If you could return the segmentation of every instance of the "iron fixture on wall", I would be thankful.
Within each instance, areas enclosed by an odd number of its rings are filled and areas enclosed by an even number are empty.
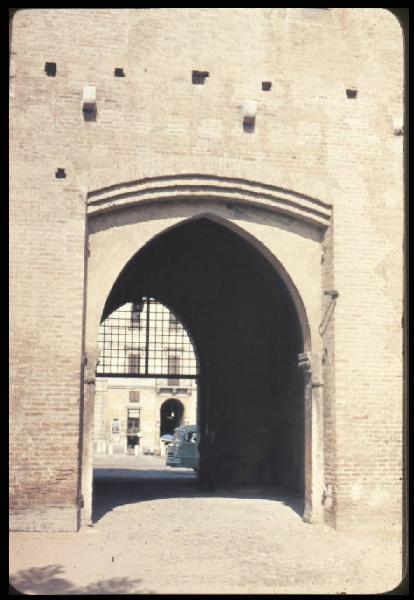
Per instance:
[[[332,316],[334,309],[339,293],[337,290],[326,290],[323,295],[328,295],[331,297],[331,301],[319,326],[319,332],[321,336],[323,336],[328,326],[330,320]]]

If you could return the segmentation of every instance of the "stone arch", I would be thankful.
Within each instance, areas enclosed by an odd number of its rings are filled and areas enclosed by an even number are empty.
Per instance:
[[[282,279],[288,289],[293,302],[295,306],[301,327],[303,339],[303,346],[304,352],[311,352],[311,333],[306,309],[302,298],[293,280],[280,260],[257,238],[238,225],[223,217],[212,212],[206,212],[198,215],[189,217],[177,224],[167,228],[162,231],[149,240],[136,254],[146,246],[154,242],[158,238],[175,227],[179,227],[185,223],[205,219],[222,225],[237,234],[251,244],[275,270]],[[173,310],[171,306],[167,306],[168,310]],[[103,313],[103,317],[108,316]]]
[[[180,155],[157,155],[145,156],[145,150],[142,149],[143,155],[137,163],[124,163],[121,159],[115,173],[113,165],[81,171],[77,178],[80,191],[86,202],[89,198],[96,197],[105,192],[125,188],[131,188],[135,183],[142,182],[160,181],[174,178],[178,180],[182,177],[190,181],[192,177],[200,176],[206,181],[211,180],[244,182],[270,190],[290,193],[294,196],[306,198],[316,201],[329,207],[333,206],[331,200],[327,195],[327,189],[322,180],[315,178],[306,180],[306,189],[297,188],[297,183],[288,170],[275,172],[269,169],[268,165],[243,159],[218,158],[211,156],[186,156],[184,161]],[[163,167],[161,174],[159,166],[161,163]]]
[[[179,399],[171,397],[166,399],[161,403],[160,410],[160,436],[167,433],[173,434],[175,428],[182,425],[185,413],[185,404]]]
[[[229,203],[232,207],[243,206],[253,206],[308,223],[317,228],[327,227],[331,213],[331,205],[317,198],[272,184],[266,183],[249,178],[230,176],[221,176],[203,172],[187,172],[179,174],[170,174],[145,177],[113,184],[86,193],[88,215],[98,215],[112,211],[139,205],[176,201],[185,202],[197,200],[202,202],[208,199]]]
[[[173,224],[159,230],[155,235],[149,236],[145,240],[139,247],[130,252],[129,256],[124,258],[114,274],[110,283],[109,282],[103,295],[107,298],[114,283],[119,276],[126,263],[134,257],[138,252],[164,234],[168,231],[183,224],[183,223],[202,219],[207,219],[220,224],[237,234],[252,245],[274,269],[283,280],[288,290],[295,305],[300,322],[302,330],[305,352],[311,352],[312,336],[304,300],[295,282],[288,269],[282,262],[266,245],[266,244],[251,233],[239,223],[238,224],[227,218],[215,211],[204,212],[202,209],[197,215],[191,215],[177,221]],[[100,320],[104,314],[104,308],[101,297],[101,308],[98,308],[95,314],[95,323],[94,332],[98,328]],[[93,345],[93,339],[97,336],[94,334],[90,339]]]
[[[207,219],[211,221],[222,225],[237,234],[251,244],[275,270],[282,279],[288,290],[295,307],[302,331],[304,352],[311,352],[312,346],[312,338],[306,308],[303,300],[293,280],[280,260],[273,254],[269,250],[258,238],[254,236],[238,225],[214,213],[204,213],[195,217],[189,217],[188,222],[200,219]]]
[[[86,345],[86,353],[93,358],[95,342],[94,330],[98,327],[103,311],[103,301],[108,297],[115,282],[128,261],[157,238],[183,224],[201,219],[206,219],[226,227],[249,243],[277,273],[285,284],[296,310],[303,337],[303,350],[309,353],[315,330],[315,317],[311,328],[306,306],[307,302],[302,293],[301,286],[297,284],[289,266],[260,236],[256,236],[252,230],[240,219],[233,216],[238,213],[233,207],[240,205],[253,206],[264,214],[268,207],[246,196],[239,204],[239,198],[234,204],[234,196],[227,196],[227,189],[225,185],[219,190],[212,190],[213,196],[205,189],[196,204],[191,204],[194,200],[194,191],[191,187],[184,192],[182,189],[168,205],[169,190],[165,196],[157,196],[158,191],[143,202],[138,190],[128,197],[128,206],[116,202],[103,210],[91,210],[88,205],[88,218],[92,224],[102,221],[100,225],[91,227],[92,237],[96,232],[104,241],[106,232],[112,230],[113,235],[119,236],[115,229],[123,230],[122,225],[128,224],[128,219],[121,215],[135,214],[130,230],[139,228],[143,234],[138,242],[128,233],[129,250],[113,253],[114,261],[112,273],[106,274],[106,281],[100,283],[100,297],[95,304],[88,302]],[[319,459],[315,450],[317,432],[312,422],[312,392],[310,386],[305,399],[307,420],[306,460],[307,464],[306,483],[307,488],[308,518],[311,511],[312,499],[319,491],[312,480],[313,462]],[[151,211],[162,205],[165,216],[162,223],[155,218],[151,222]],[[310,223],[308,219],[304,218],[308,227],[318,233],[327,226],[317,222]],[[104,267],[96,263],[92,266],[103,274]],[[98,199],[98,189],[96,194],[89,194],[89,198]],[[301,221],[301,216],[296,214],[295,221]],[[320,287],[317,294],[313,294],[314,298],[320,297]],[[92,276],[92,284],[100,279]],[[280,209],[269,212],[280,214]],[[109,200],[105,197],[101,206]],[[313,241],[321,241],[316,236]],[[212,177],[208,176],[209,186]],[[92,247],[92,258],[95,253]],[[84,421],[87,426],[88,417]],[[88,475],[84,469],[86,480]],[[132,187],[136,182],[130,182]],[[182,210],[177,212],[177,206]],[[144,214],[144,221],[140,220]]]

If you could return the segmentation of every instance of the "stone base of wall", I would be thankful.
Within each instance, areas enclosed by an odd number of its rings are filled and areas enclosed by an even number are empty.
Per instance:
[[[347,511],[338,511],[336,518],[336,529],[339,531],[350,531],[357,530],[380,535],[383,534],[402,531],[404,527],[404,523],[401,511],[397,510],[376,510],[371,512]]]
[[[12,512],[10,516],[10,531],[21,531],[30,532],[39,531],[74,532],[78,531],[78,508],[75,506],[64,506],[62,507],[49,507],[16,511]]]

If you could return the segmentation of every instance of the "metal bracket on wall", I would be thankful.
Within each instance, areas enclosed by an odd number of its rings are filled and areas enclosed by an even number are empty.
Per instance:
[[[335,290],[326,290],[323,295],[328,295],[331,297],[331,301],[319,326],[319,332],[322,337],[325,333],[334,310],[337,298],[340,293]]]

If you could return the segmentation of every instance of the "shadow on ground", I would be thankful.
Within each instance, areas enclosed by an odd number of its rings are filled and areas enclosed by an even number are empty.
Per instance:
[[[153,594],[154,592],[145,589],[137,590],[137,586],[141,580],[124,577],[117,577],[92,583],[86,586],[77,587],[68,580],[60,576],[64,573],[63,566],[56,564],[40,567],[34,567],[24,570],[18,571],[10,577],[11,586],[17,591],[23,594],[36,595],[92,595],[105,594],[105,595],[134,593],[135,594]]]
[[[235,486],[223,487],[212,490],[205,490],[201,489],[198,479],[192,472],[168,473],[167,477],[165,470],[159,470],[132,471],[128,469],[94,469],[93,498],[93,523],[97,522],[108,512],[118,506],[152,500],[172,498],[209,498],[264,499],[278,501],[288,506],[302,518],[304,508],[303,499],[291,495],[282,490],[276,489],[272,486]]]

